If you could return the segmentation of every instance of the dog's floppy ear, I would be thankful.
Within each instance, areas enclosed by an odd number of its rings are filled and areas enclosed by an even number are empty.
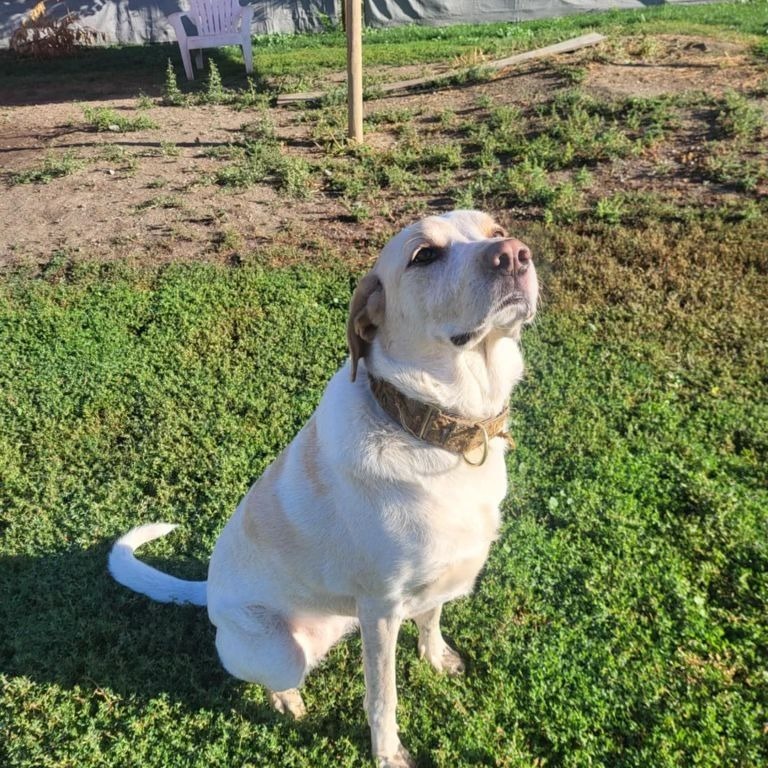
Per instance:
[[[365,357],[379,325],[383,322],[385,305],[384,296],[384,290],[380,280],[373,272],[369,272],[360,281],[351,299],[347,329],[347,336],[352,365],[352,382],[356,378],[358,362],[361,357]]]

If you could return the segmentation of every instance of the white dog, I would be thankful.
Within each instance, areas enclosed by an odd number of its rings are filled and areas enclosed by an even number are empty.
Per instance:
[[[276,708],[300,716],[305,710],[298,689],[309,671],[343,635],[359,626],[362,631],[366,710],[377,764],[389,768],[415,765],[399,740],[396,719],[395,650],[400,622],[411,617],[418,624],[418,652],[439,670],[458,674],[464,669],[460,656],[444,642],[439,625],[442,604],[471,591],[500,525],[499,506],[506,492],[507,401],[524,368],[518,344],[521,327],[533,318],[538,300],[538,283],[529,248],[509,236],[488,215],[470,210],[428,217],[402,231],[388,243],[353,295],[348,323],[349,361],[331,380],[312,418],[245,496],[220,535],[212,555],[207,582],[185,582],[152,569],[132,555],[138,546],[171,531],[173,526],[157,523],[134,529],[117,541],[110,555],[109,567],[116,581],[157,600],[207,605],[222,663],[235,677],[265,685]]]

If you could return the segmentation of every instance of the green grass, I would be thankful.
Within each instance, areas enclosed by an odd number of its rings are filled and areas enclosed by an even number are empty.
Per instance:
[[[443,680],[416,658],[414,628],[403,629],[398,658],[401,734],[425,766],[758,766],[768,758],[762,727],[768,715],[766,604],[768,597],[768,414],[764,382],[768,293],[764,218],[738,224],[545,227],[521,233],[536,247],[546,294],[541,317],[524,337],[529,373],[511,402],[518,449],[509,456],[510,489],[503,530],[475,596],[446,609],[446,632],[469,658],[465,680]],[[178,533],[148,550],[159,564],[182,575],[201,578],[214,538],[242,494],[310,415],[328,378],[343,358],[346,303],[355,277],[342,266],[267,268],[248,258],[239,269],[198,265],[151,269],[79,265],[60,253],[39,277],[11,276],[2,287],[0,353],[0,560],[0,660],[2,672],[0,763],[9,767],[58,766],[367,765],[368,741],[363,714],[359,639],[345,641],[307,683],[310,719],[297,725],[271,714],[261,689],[233,681],[217,665],[211,629],[202,610],[154,605],[112,583],[104,567],[110,540],[132,524],[161,518],[182,523]]]

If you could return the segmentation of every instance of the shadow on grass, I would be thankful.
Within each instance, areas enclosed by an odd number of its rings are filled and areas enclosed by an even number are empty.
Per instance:
[[[2,603],[0,610],[0,666],[6,674],[26,676],[36,681],[69,687],[79,685],[106,687],[120,694],[150,698],[161,693],[203,706],[212,706],[231,688],[239,684],[222,669],[214,649],[214,631],[203,608],[157,604],[116,584],[107,571],[107,554],[112,542],[104,542],[89,549],[37,557],[19,556],[0,558],[0,570],[3,574]],[[169,561],[159,567],[179,574],[194,568],[198,578],[204,577],[204,566]]]
[[[231,47],[205,50],[206,67],[201,71],[196,70],[196,81],[187,82],[182,66],[178,46],[175,42],[136,46],[121,46],[85,48],[72,57],[52,60],[32,60],[19,58],[7,50],[0,51],[0,105],[13,106],[60,103],[71,101],[96,101],[105,99],[135,98],[143,94],[156,98],[164,92],[168,60],[172,62],[181,92],[194,92],[204,86],[208,76],[208,59],[214,60],[220,72],[224,87],[235,90],[246,86],[246,76],[240,48]],[[258,73],[258,60],[255,60],[255,72],[250,76],[257,92],[268,91],[266,80]]]
[[[143,707],[159,697],[181,704],[184,711],[207,711],[266,724],[277,740],[290,740],[299,749],[309,749],[322,737],[345,739],[367,751],[368,735],[359,688],[363,674],[356,654],[351,663],[355,671],[342,673],[347,683],[337,695],[343,700],[328,710],[326,670],[308,688],[309,714],[299,722],[275,712],[268,704],[263,688],[236,680],[223,669],[215,651],[214,631],[204,608],[155,603],[116,584],[107,571],[107,555],[112,542],[107,540],[90,548],[45,556],[0,556],[0,673],[9,677],[24,676],[38,684],[81,689],[75,696],[107,690]],[[146,560],[155,566],[185,578],[204,578],[206,566],[193,560]]]

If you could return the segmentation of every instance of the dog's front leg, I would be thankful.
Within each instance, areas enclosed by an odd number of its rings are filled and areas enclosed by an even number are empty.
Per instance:
[[[401,606],[378,600],[359,600],[358,605],[358,616],[362,633],[364,672],[366,689],[365,707],[372,738],[372,750],[379,768],[413,768],[416,764],[400,742],[397,731],[396,716],[397,697],[395,673],[395,657],[397,637],[402,619]]]
[[[414,620],[419,630],[418,647],[419,656],[428,660],[436,670],[452,675],[460,675],[464,673],[465,666],[460,654],[445,642],[440,629],[441,604],[435,608],[422,614],[415,616]]]

